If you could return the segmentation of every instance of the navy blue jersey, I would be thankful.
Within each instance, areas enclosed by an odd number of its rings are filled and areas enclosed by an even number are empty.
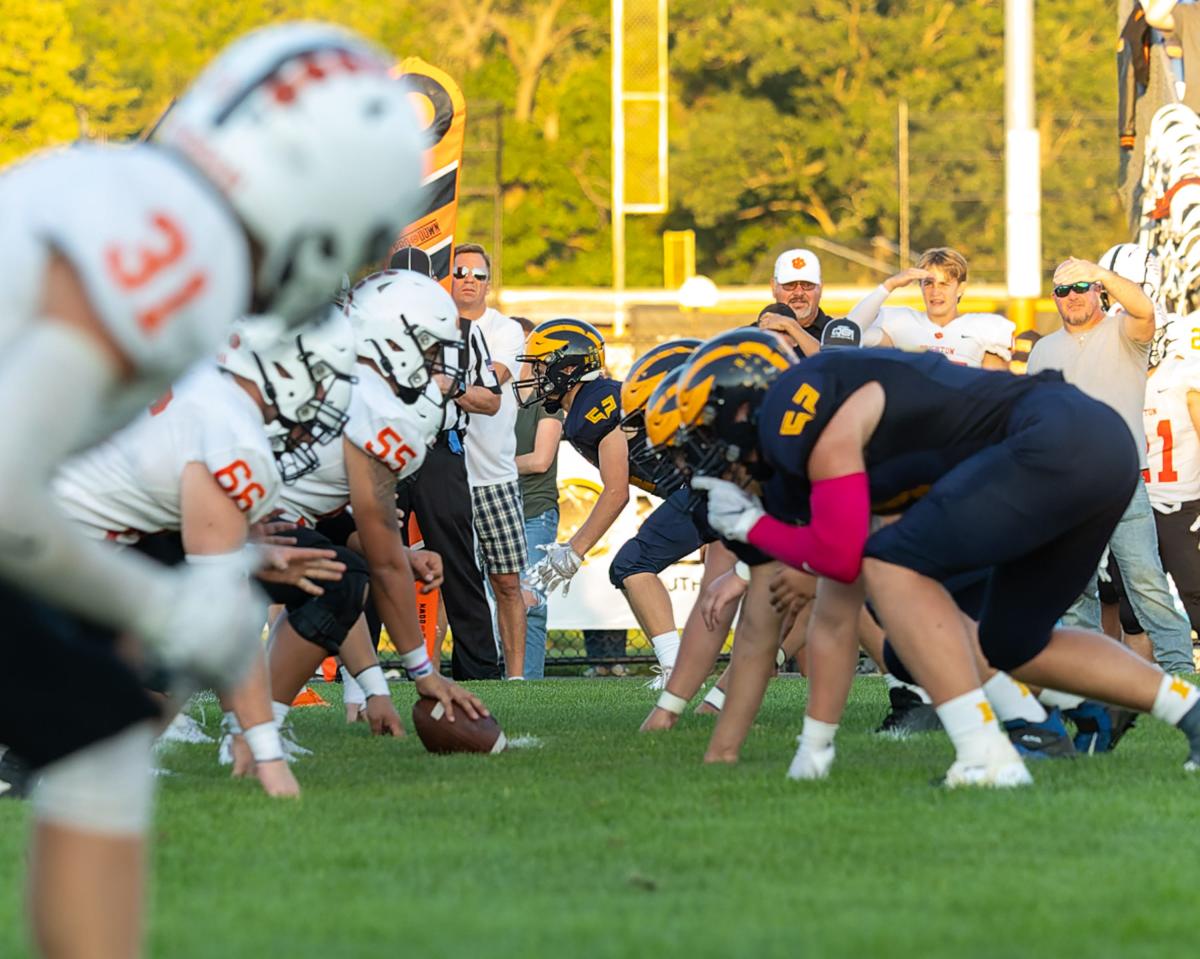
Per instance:
[[[622,382],[606,377],[602,377],[582,384],[564,420],[564,436],[577,452],[595,467],[599,468],[599,447],[604,438],[614,429],[618,428],[621,419],[620,402]],[[652,478],[630,463],[630,483],[649,492],[656,492]]]
[[[807,520],[809,491],[807,461],[826,424],[850,395],[868,383],[879,382],[886,395],[884,412],[864,451],[873,513],[899,512],[923,495],[931,485],[959,463],[1005,437],[1011,410],[1020,399],[1047,381],[1062,383],[1059,373],[1022,378],[1003,372],[976,370],[957,365],[934,353],[912,354],[888,349],[826,351],[805,359],[781,375],[768,391],[758,415],[759,452],[777,475],[767,487],[767,508]],[[779,473],[787,477],[784,483],[777,482]]]

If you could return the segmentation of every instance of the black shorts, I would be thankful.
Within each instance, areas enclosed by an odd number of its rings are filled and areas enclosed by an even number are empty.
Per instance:
[[[991,569],[980,615],[980,641],[986,655],[997,668],[1015,668],[1043,650],[1057,621],[1086,586],[1138,483],[1138,454],[1127,428],[1117,412],[1066,384],[1048,382],[1029,392],[1012,410],[1005,439],[962,462],[943,477],[896,522],[869,537],[864,556],[907,568],[943,582],[972,570]]]
[[[145,690],[142,677],[114,651],[116,633],[55,608],[6,584],[0,584],[0,609],[4,610],[0,638],[0,741],[35,770],[117,734],[140,722],[161,716],[159,706]]]
[[[691,493],[686,489],[680,489],[670,495],[644,520],[636,535],[620,548],[609,567],[609,579],[614,587],[620,589],[628,576],[642,573],[657,574],[712,540],[704,535],[693,520],[690,501]]]

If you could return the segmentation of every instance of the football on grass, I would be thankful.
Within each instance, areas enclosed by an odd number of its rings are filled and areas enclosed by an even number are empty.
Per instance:
[[[444,707],[438,700],[419,697],[413,707],[413,724],[421,741],[429,752],[436,753],[468,752],[473,753],[499,753],[505,749],[507,740],[495,717],[489,716],[471,719],[460,706],[455,709],[455,720],[451,723],[446,716]]]

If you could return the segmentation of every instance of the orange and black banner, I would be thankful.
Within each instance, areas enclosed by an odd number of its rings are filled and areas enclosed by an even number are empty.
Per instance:
[[[460,87],[449,75],[418,58],[412,57],[402,61],[395,69],[414,89],[415,106],[432,142],[426,157],[420,213],[400,234],[392,248],[392,263],[409,267],[408,258],[399,263],[397,253],[407,248],[423,251],[431,265],[431,274],[448,289],[456,226],[460,171],[465,134],[466,104]]]

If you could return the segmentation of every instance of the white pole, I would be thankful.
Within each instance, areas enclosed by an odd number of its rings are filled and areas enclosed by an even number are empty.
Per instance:
[[[611,130],[612,168],[612,261],[614,304],[613,324],[615,337],[623,336],[625,321],[625,152],[623,59],[624,55],[624,0],[611,0],[611,42],[612,58],[611,81],[612,124]]]
[[[1013,298],[1018,329],[1030,328],[1033,322],[1033,302],[1041,293],[1040,153],[1039,134],[1035,123],[1033,21],[1033,0],[1005,0],[1006,186],[1006,209],[1007,285],[1009,296]]]

